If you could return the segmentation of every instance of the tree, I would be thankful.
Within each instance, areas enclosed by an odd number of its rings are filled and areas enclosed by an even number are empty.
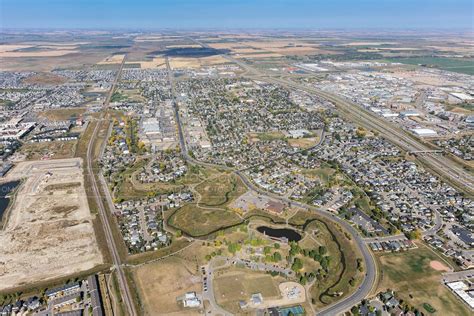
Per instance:
[[[327,250],[328,249],[324,246],[319,246],[319,249],[318,250],[320,255],[322,256],[326,254]]]
[[[263,252],[264,250],[264,254],[266,255],[270,254],[271,250],[272,249],[268,246],[265,246]]]
[[[422,235],[421,231],[420,229],[416,229],[413,231],[409,232],[407,237],[409,238],[407,239],[413,240],[417,239],[421,239]]]
[[[356,131],[356,134],[358,138],[362,138],[366,136],[367,132],[363,128],[359,127]]]
[[[234,254],[241,249],[241,246],[239,244],[235,243],[231,243],[228,245],[228,249],[230,253]]]
[[[275,249],[279,249],[280,248],[280,244],[278,243],[274,243],[274,247]]]
[[[182,231],[181,230],[177,230],[175,234],[176,237],[178,238],[182,236]]]
[[[282,260],[282,257],[280,253],[278,252],[274,252],[273,255],[273,260],[274,262],[278,262]]]
[[[325,256],[324,258],[323,256],[320,262],[322,268],[327,271],[329,263],[328,261],[328,257]]]
[[[291,267],[291,269],[295,272],[297,272],[303,268],[303,264],[301,260],[299,258],[295,258]]]

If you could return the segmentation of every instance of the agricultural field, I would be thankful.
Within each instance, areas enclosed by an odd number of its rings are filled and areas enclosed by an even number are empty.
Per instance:
[[[408,58],[393,58],[389,60],[393,62],[398,62],[411,65],[425,65],[429,67],[433,67],[438,68],[444,70],[472,75],[474,75],[474,60],[472,59],[457,58],[431,57],[412,57]]]
[[[424,310],[423,305],[427,303],[437,310],[436,314],[443,315],[469,315],[471,314],[465,305],[449,291],[447,287],[442,284],[441,280],[444,269],[438,269],[446,265],[434,252],[419,241],[417,250],[400,253],[387,253],[376,255],[380,264],[380,282],[378,287],[378,291],[383,291],[387,289],[392,289],[397,292],[397,295],[409,304],[420,310]]]

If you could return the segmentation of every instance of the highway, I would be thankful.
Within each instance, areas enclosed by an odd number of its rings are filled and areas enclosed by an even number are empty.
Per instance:
[[[122,266],[122,262],[115,241],[113,237],[111,225],[105,208],[102,200],[100,191],[93,168],[93,153],[94,145],[97,139],[97,135],[100,124],[103,120],[108,120],[105,116],[105,112],[103,112],[95,127],[87,148],[87,169],[88,175],[91,180],[92,187],[92,191],[95,197],[104,231],[108,247],[112,257],[113,267],[117,272],[117,277],[120,289],[120,292],[127,311],[127,315],[136,316],[137,314],[130,289]],[[116,76],[104,103],[104,109],[107,109],[116,86],[120,78],[126,58],[124,57]],[[106,185],[103,190],[108,190]]]
[[[260,189],[253,184],[242,172],[225,166],[219,166],[195,160],[188,154],[178,107],[176,100],[176,94],[174,86],[174,77],[167,58],[166,63],[168,71],[168,78],[171,86],[174,110],[182,156],[189,162],[199,165],[218,168],[233,172],[239,176],[248,189],[260,194],[270,196],[283,202],[290,205],[313,211],[323,217],[336,222],[350,233],[351,237],[356,243],[363,257],[366,267],[365,266],[366,275],[358,290],[349,296],[333,304],[318,311],[317,315],[330,316],[342,313],[361,301],[371,292],[372,288],[375,283],[377,270],[375,260],[366,244],[357,231],[347,222],[328,211],[324,211],[317,208],[282,197]],[[322,143],[323,135],[318,145]]]
[[[304,91],[310,94],[316,95],[332,102],[348,120],[356,123],[369,129],[377,131],[387,139],[407,152],[428,151],[433,150],[414,137],[392,123],[370,112],[361,106],[346,98],[312,87],[279,77],[274,74],[269,74],[250,66],[244,62],[226,54],[220,55],[244,69],[248,77],[254,77],[259,80],[277,84],[285,87]],[[420,162],[454,185],[460,190],[470,195],[474,195],[474,176],[457,163],[448,158],[436,153],[422,155],[418,155],[417,158]],[[196,43],[207,48],[211,48],[206,44],[191,38]]]
[[[324,98],[334,103],[338,107],[349,117],[349,120],[353,121],[372,130],[377,131],[387,139],[407,152],[426,151],[433,150],[431,148],[416,139],[405,131],[395,126],[390,122],[386,121],[351,101],[347,99],[312,87],[308,87],[288,80],[283,79],[266,77],[265,80],[288,87],[301,90]],[[442,177],[448,180],[464,191],[468,194],[474,194],[474,176],[451,160],[439,154],[433,153],[424,155],[418,155],[418,160],[432,169]]]

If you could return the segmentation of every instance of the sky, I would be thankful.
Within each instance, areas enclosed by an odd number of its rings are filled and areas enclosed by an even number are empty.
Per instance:
[[[79,0],[0,0],[0,29],[19,28],[88,29],[174,29],[182,30],[193,29],[309,29],[474,29],[474,15],[473,0],[239,0]]]

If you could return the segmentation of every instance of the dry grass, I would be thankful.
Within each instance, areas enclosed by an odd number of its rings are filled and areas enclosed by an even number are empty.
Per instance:
[[[289,137],[288,142],[290,146],[299,148],[303,149],[311,147],[315,145],[319,142],[319,137],[307,137],[309,138],[304,138],[294,139],[290,138]]]
[[[124,54],[116,54],[107,57],[103,60],[98,63],[99,64],[120,64],[125,56]]]
[[[136,62],[139,63],[140,64],[140,68],[143,69],[163,68],[166,66],[165,59],[164,57],[155,57],[150,61],[142,61]],[[134,63],[135,63],[135,62],[131,62]]]
[[[29,77],[25,80],[24,81],[29,84],[50,85],[60,85],[66,82],[67,78],[50,73],[40,73]]]
[[[197,309],[192,310],[183,308],[180,302],[176,302],[176,298],[190,291],[194,291],[199,292],[201,287],[201,279],[195,265],[182,259],[175,257],[170,257],[157,262],[145,265],[133,270],[133,274],[138,290],[139,295],[144,311],[144,315],[196,315],[200,313]]]
[[[74,141],[58,141],[38,143],[26,143],[20,148],[19,153],[25,155],[26,160],[56,159],[70,158],[74,157],[77,141],[73,140]]]
[[[233,313],[239,314],[241,311],[238,303],[240,300],[249,301],[252,294],[261,293],[264,299],[264,300],[281,298],[277,280],[269,275],[261,272],[256,272],[249,270],[232,268],[218,273],[214,277],[214,281],[215,296],[217,303],[227,310]]]
[[[32,45],[11,44],[2,44],[4,45],[0,45],[0,53],[13,51],[16,50],[28,48],[32,47]]]
[[[81,108],[77,107],[79,108],[70,108],[52,109],[46,110],[39,113],[38,114],[39,117],[45,118],[52,121],[62,121],[70,119],[72,117],[78,117],[82,115],[86,112],[87,108]]]
[[[57,50],[33,51],[29,52],[8,51],[0,52],[0,58],[10,58],[31,57],[56,57],[78,52],[79,51],[73,50],[63,50],[59,49]]]
[[[228,63],[228,60],[221,56],[210,56],[208,57],[196,58],[174,57],[170,58],[170,65],[173,69],[182,68],[198,68]]]
[[[466,307],[441,283],[442,271],[437,271],[430,266],[430,262],[439,260],[438,256],[425,246],[421,246],[416,251],[412,251],[399,253],[390,253],[377,255],[380,262],[381,280],[378,291],[383,291],[389,288],[395,290],[401,298],[409,304],[414,306],[419,310],[423,310],[423,303],[429,303],[437,310],[439,315],[471,315]]]

